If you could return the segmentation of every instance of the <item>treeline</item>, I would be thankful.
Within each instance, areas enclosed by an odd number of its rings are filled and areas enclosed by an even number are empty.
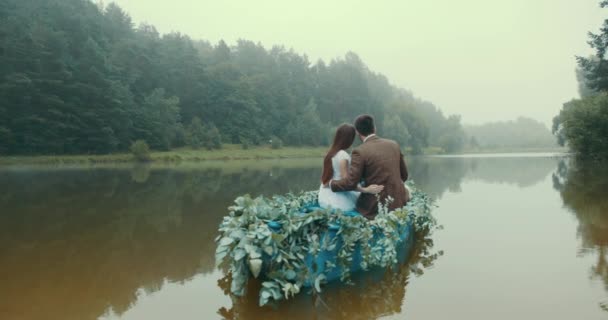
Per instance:
[[[524,117],[520,117],[515,120],[495,122],[478,125],[468,125],[464,127],[468,138],[468,145],[472,148],[537,148],[556,147],[557,145],[555,138],[545,124],[533,119]]]
[[[135,27],[129,15],[115,4],[97,5],[88,0],[2,0],[0,7],[0,153],[16,154],[108,153],[127,150],[133,141],[144,140],[154,149],[165,150],[181,146],[217,148],[223,143],[260,144],[273,140],[290,145],[326,145],[331,141],[334,126],[349,121],[362,112],[376,115],[381,133],[418,152],[430,144],[448,151],[460,150],[465,140],[459,116],[446,117],[433,104],[416,99],[410,92],[392,86],[384,75],[370,71],[355,53],[347,53],[344,58],[313,63],[305,56],[279,46],[266,49],[260,44],[241,39],[231,48],[223,41],[213,45],[205,41],[196,41],[180,33],[160,34],[152,25],[144,24]]]
[[[598,34],[590,33],[588,43],[595,51],[595,55],[587,58],[577,57],[578,64],[577,73],[577,78],[579,82],[579,91],[581,98],[573,100],[564,104],[561,111],[553,120],[553,131],[561,145],[566,145],[580,156],[587,158],[608,159],[608,62],[605,57],[608,49],[608,19],[606,19]],[[608,7],[608,1],[600,1],[600,7]]]

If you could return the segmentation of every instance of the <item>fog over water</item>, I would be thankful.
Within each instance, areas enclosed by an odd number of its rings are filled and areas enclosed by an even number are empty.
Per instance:
[[[385,74],[396,85],[412,90],[415,95],[433,102],[448,114],[462,114],[464,123],[477,123],[515,118],[521,115],[528,116],[548,124],[564,102],[578,96],[575,69],[575,55],[589,55],[586,32],[598,30],[604,13],[596,0],[569,1],[527,0],[500,1],[494,0],[428,1],[418,0],[396,1],[319,1],[293,2],[276,0],[254,1],[211,1],[177,0],[170,1],[116,0],[131,15],[135,23],[146,22],[153,24],[163,33],[179,31],[197,39],[205,39],[215,43],[222,38],[230,44],[241,38],[260,42],[268,48],[276,44],[307,54],[312,63],[321,58],[328,61],[351,51],[357,52],[372,70]]]

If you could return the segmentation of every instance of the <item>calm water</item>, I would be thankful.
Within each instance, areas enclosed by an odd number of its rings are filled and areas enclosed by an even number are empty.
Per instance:
[[[332,286],[326,289],[320,300],[304,294],[274,309],[257,307],[255,294],[237,299],[226,294],[228,279],[214,265],[216,228],[234,197],[246,193],[255,195],[314,189],[318,186],[319,161],[265,161],[214,163],[170,167],[68,168],[0,168],[0,319],[315,319],[608,319],[608,168],[576,166],[566,159],[541,155],[517,156],[416,158],[408,160],[413,177],[419,186],[437,199],[436,217],[444,228],[435,232],[425,245],[417,247],[410,260],[392,272],[357,277],[355,286]]]

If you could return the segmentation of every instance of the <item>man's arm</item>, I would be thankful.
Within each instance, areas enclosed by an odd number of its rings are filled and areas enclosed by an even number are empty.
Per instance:
[[[349,191],[357,190],[357,186],[361,179],[362,174],[363,170],[363,160],[358,150],[354,149],[352,153],[350,168],[347,176],[341,179],[336,181],[332,180],[330,183],[330,187],[334,192]]]
[[[408,173],[406,164],[402,153],[400,153],[400,173],[402,181],[404,181],[405,182],[408,178]]]

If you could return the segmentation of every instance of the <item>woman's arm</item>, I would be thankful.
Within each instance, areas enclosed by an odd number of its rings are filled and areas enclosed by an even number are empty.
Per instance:
[[[359,183],[356,189],[356,191],[364,193],[376,194],[381,192],[384,188],[384,186],[374,184],[366,187],[362,187]],[[340,172],[341,177],[343,178],[348,176],[348,160],[344,159],[339,162]]]
[[[339,163],[340,175],[342,179],[344,179],[348,177],[348,161],[347,159],[343,159],[339,161]]]

